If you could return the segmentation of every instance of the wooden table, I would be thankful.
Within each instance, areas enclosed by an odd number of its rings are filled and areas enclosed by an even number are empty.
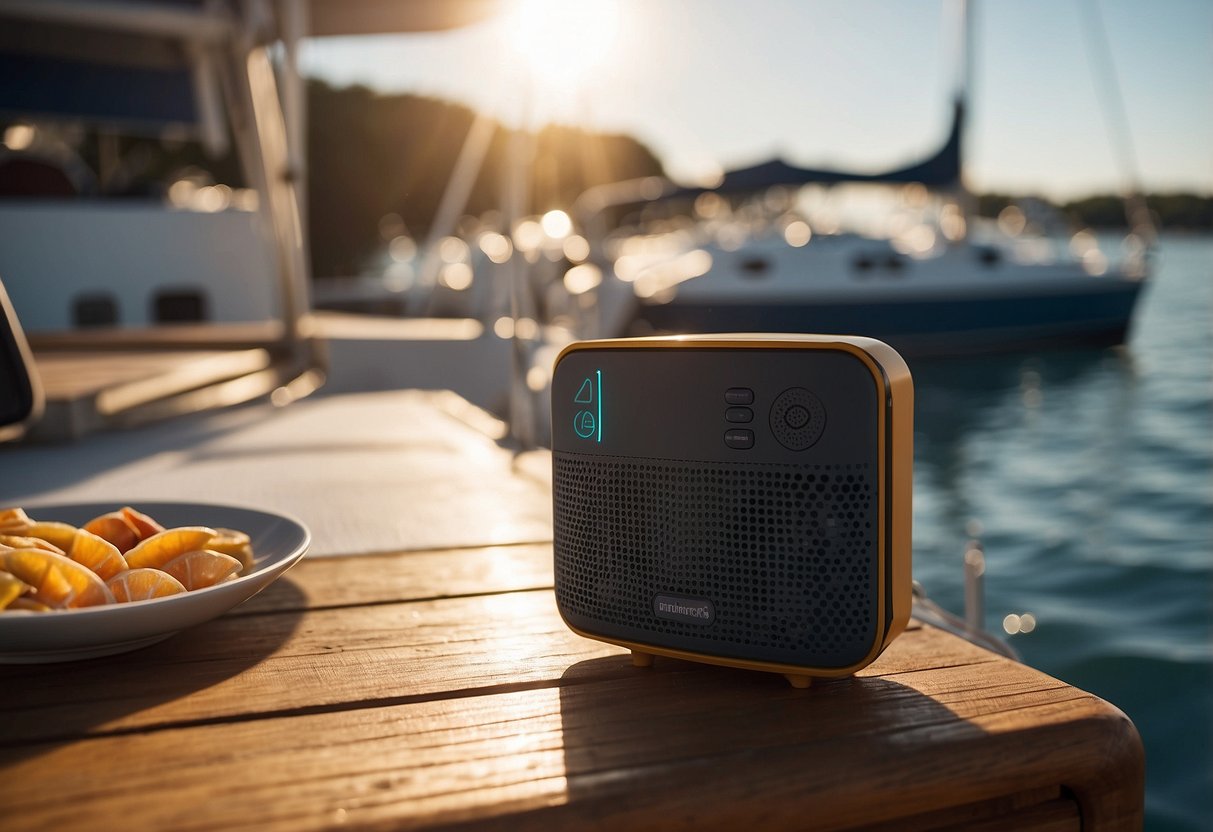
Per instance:
[[[929,626],[915,625],[860,676],[794,691],[781,677],[659,659],[651,669],[634,669],[623,650],[575,637],[559,620],[552,597],[550,545],[521,545],[306,560],[258,597],[218,620],[125,656],[58,665],[0,667],[0,824],[5,830],[402,828],[456,826],[508,829],[834,829],[866,826],[891,829],[1133,829],[1142,823],[1143,757],[1136,730],[1120,711],[1093,696]]]

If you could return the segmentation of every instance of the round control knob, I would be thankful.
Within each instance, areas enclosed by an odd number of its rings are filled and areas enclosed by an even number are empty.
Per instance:
[[[786,390],[777,397],[771,407],[769,421],[772,432],[779,443],[790,450],[799,451],[809,448],[819,440],[824,430],[826,418],[825,408],[816,395],[804,388],[792,388]]]
[[[784,419],[787,425],[794,430],[802,428],[810,420],[810,415],[807,409],[799,405],[794,405],[787,410],[784,415]]]

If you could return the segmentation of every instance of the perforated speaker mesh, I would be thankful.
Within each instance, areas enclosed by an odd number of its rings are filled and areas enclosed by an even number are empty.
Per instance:
[[[695,463],[556,453],[554,459],[556,593],[561,609],[572,623],[598,635],[732,657],[818,667],[845,666],[861,660],[875,640],[877,553],[876,484],[867,464],[816,465]],[[711,601],[715,618],[707,625],[656,617],[652,601],[657,594]]]

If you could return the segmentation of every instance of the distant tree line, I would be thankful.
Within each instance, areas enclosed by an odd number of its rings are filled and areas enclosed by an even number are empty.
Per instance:
[[[1213,197],[1189,193],[1167,193],[1146,195],[1147,205],[1162,230],[1213,231]],[[1036,197],[1034,199],[1052,204],[1075,226],[1099,229],[1121,229],[1127,227],[1125,200],[1120,196],[1104,194],[1091,196],[1068,202],[1056,203]],[[991,193],[978,196],[978,211],[982,216],[995,217],[1006,207],[1022,198],[1005,194]]]
[[[309,224],[314,275],[349,275],[359,272],[369,252],[379,245],[379,220],[387,214],[399,214],[413,237],[426,234],[476,114],[465,106],[414,95],[384,95],[363,87],[335,88],[316,80],[309,82]],[[568,205],[592,185],[663,173],[661,162],[646,146],[628,136],[594,133],[571,127],[547,126],[534,137],[528,212],[540,212]],[[498,125],[465,207],[465,213],[476,215],[502,207],[512,131]]]

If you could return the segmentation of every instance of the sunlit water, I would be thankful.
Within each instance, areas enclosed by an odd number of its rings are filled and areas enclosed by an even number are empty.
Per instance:
[[[1115,703],[1131,717],[1144,739],[1147,767],[1147,830],[1209,830],[1213,808],[1213,237],[1163,238],[1157,271],[1142,300],[1128,350],[1049,353],[912,363],[917,398],[915,442],[915,575],[934,599],[958,613],[963,607],[962,557],[966,526],[978,521],[987,558],[986,627],[1002,634],[1005,615],[1031,613],[1038,623],[1031,633],[1006,636],[1028,664]]]

